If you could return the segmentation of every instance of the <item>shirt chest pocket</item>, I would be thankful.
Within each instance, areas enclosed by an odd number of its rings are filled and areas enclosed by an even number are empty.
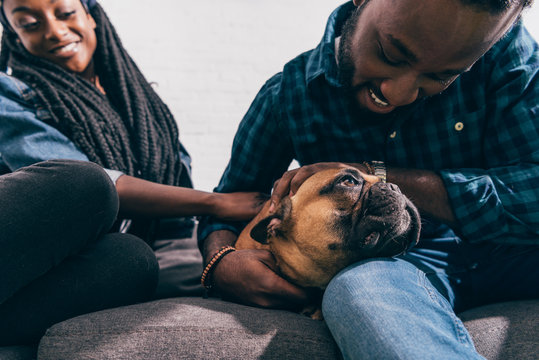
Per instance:
[[[444,117],[417,118],[410,122],[405,122],[397,129],[392,129],[387,142],[388,148],[387,154],[397,153],[400,158],[405,152],[408,161],[406,165],[421,168],[437,169],[469,167],[480,167],[484,163],[483,152],[483,136],[486,118],[486,108],[482,108],[476,111],[443,118]]]

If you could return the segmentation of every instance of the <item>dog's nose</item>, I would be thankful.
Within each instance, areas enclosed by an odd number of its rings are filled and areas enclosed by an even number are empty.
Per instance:
[[[400,189],[396,184],[390,183],[385,183],[389,189],[398,193],[401,194],[401,190]]]
[[[364,196],[361,213],[354,227],[354,238],[356,239],[357,251],[363,258],[376,256],[391,257],[401,253],[417,242],[420,230],[420,222],[419,213],[415,207],[406,197],[395,184],[379,182],[372,185]]]
[[[372,185],[368,192],[366,197],[368,213],[372,215],[382,215],[380,216],[388,215],[404,208],[405,204],[402,193],[397,185],[390,183],[384,183],[380,182]]]

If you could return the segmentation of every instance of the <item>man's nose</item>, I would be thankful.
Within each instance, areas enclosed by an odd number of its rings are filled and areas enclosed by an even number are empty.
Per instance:
[[[386,79],[381,83],[380,88],[381,93],[390,104],[394,106],[405,106],[415,101],[418,97],[419,92],[418,79],[416,75],[411,73],[404,73],[397,76]]]

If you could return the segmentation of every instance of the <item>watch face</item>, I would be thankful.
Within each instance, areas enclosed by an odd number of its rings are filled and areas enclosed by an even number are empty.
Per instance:
[[[374,175],[380,178],[381,181],[385,183],[386,181],[386,170],[385,163],[381,161],[373,161],[371,162],[374,169]]]

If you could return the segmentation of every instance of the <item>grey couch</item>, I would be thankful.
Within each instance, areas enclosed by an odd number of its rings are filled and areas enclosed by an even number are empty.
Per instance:
[[[261,309],[224,302],[219,300],[194,297],[184,297],[159,300],[147,303],[106,310],[77,317],[57,324],[50,328],[40,342],[36,358],[42,360],[56,360],[101,359],[105,360],[230,359],[340,359],[339,352],[324,323],[291,312]],[[473,309],[460,314],[475,341],[478,351],[488,359],[539,359],[539,300],[496,304]],[[35,349],[19,347],[9,348],[0,348],[0,359],[19,360],[35,358]]]

